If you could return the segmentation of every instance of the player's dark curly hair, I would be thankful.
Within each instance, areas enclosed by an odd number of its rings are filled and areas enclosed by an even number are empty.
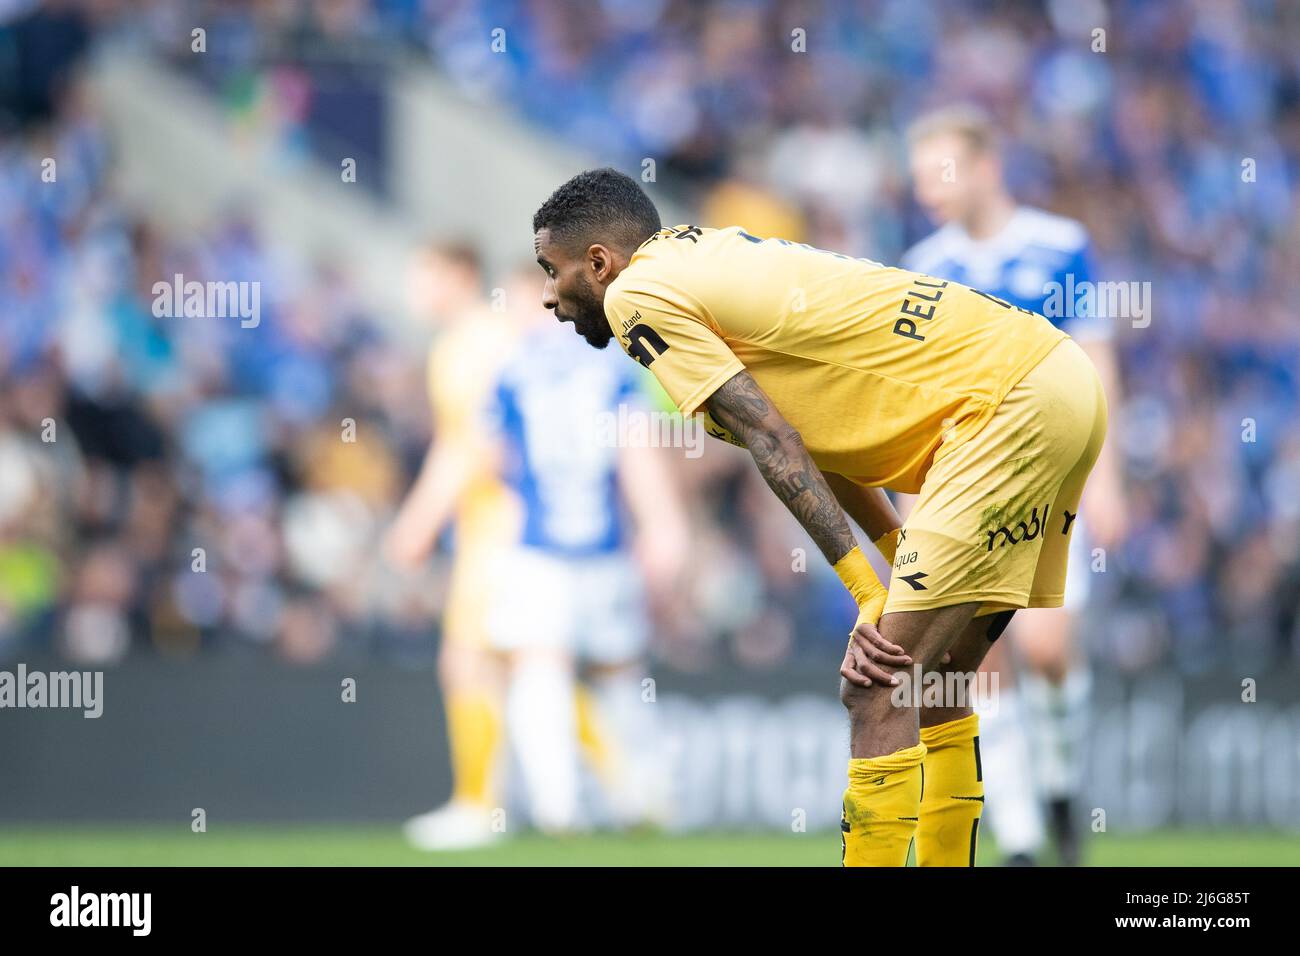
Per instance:
[[[552,240],[570,248],[589,245],[597,242],[630,252],[661,228],[660,216],[653,203],[634,179],[610,167],[604,167],[579,173],[557,188],[532,217],[534,232],[544,228],[549,230]]]

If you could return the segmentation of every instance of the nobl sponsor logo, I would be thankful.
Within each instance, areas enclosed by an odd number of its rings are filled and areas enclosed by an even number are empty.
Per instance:
[[[51,905],[50,924],[54,927],[129,927],[133,936],[149,936],[151,929],[151,893],[82,893],[78,885],[73,885],[68,893],[55,893],[50,900]]]
[[[256,328],[260,323],[260,281],[186,281],[183,274],[176,273],[171,282],[161,281],[154,283],[151,290],[153,294],[152,313],[156,318],[239,318],[241,328]]]
[[[987,551],[992,552],[995,542],[1001,547],[1034,540],[1044,531],[1048,516],[1049,506],[1044,504],[1040,518],[1038,506],[1033,508],[1028,520],[1023,520],[1010,527],[1002,525],[985,532],[987,536]]]
[[[15,671],[0,671],[0,708],[25,709],[55,708],[82,709],[84,718],[99,718],[103,711],[103,672],[57,672],[29,671],[25,664],[19,663]]]

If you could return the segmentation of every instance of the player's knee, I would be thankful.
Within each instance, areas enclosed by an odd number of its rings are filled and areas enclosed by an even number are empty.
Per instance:
[[[845,678],[841,678],[839,690],[839,697],[843,706],[850,711],[853,711],[860,702],[863,689],[857,685],[852,683]]]
[[[639,658],[630,658],[622,661],[593,663],[587,663],[585,667],[586,676],[593,681],[609,680],[638,676],[645,671],[645,663]]]
[[[439,655],[437,662],[437,668],[440,681],[446,686],[459,687],[467,683],[471,674],[465,655],[458,650],[444,646]]]
[[[1041,645],[1032,646],[1028,644],[1022,649],[1027,669],[1054,684],[1062,683],[1070,670],[1071,660],[1067,649]]]
[[[444,647],[438,658],[437,667],[439,678],[444,688],[471,691],[494,689],[499,679],[500,663],[493,654],[483,648],[459,643],[451,647]]]
[[[840,700],[843,706],[852,714],[865,714],[880,704],[882,697],[887,699],[888,695],[892,689],[874,685],[864,687],[841,678],[840,689]]]
[[[1018,642],[1017,649],[1022,655],[1027,669],[1054,683],[1062,681],[1070,669],[1072,662],[1072,653],[1068,640],[1051,633],[1034,633],[1031,638]]]
[[[529,647],[519,649],[510,654],[509,658],[512,668],[543,668],[553,670],[572,670],[574,666],[572,657],[564,648],[544,647]]]

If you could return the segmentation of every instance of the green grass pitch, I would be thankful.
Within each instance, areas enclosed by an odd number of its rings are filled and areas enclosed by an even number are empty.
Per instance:
[[[334,827],[219,826],[197,835],[183,825],[173,829],[158,827],[29,827],[0,829],[0,865],[103,866],[447,865],[492,866],[839,866],[840,844],[838,832],[790,834],[720,832],[679,835],[641,834],[593,834],[557,840],[528,833],[488,849],[431,854],[407,847],[396,827],[346,825]],[[1088,864],[1106,866],[1300,866],[1300,833],[1163,831],[1139,835],[1088,834],[1086,848]],[[991,865],[998,859],[992,843],[981,840],[979,864]]]

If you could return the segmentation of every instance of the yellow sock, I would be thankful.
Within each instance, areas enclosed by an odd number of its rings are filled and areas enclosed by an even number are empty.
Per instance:
[[[983,808],[984,792],[978,744],[979,724],[978,715],[973,715],[931,727],[921,727],[921,740],[927,749],[924,763],[925,785],[916,837],[917,862],[919,866],[967,867],[975,865],[978,827]]]
[[[922,795],[922,765],[926,752],[925,743],[880,757],[850,759],[849,764],[849,785],[844,794],[844,809],[841,825],[844,849],[842,861],[845,866],[905,866],[917,823]]]
[[[446,711],[453,784],[452,799],[487,806],[492,806],[492,773],[501,732],[500,706],[496,695],[486,690],[450,690],[446,697]]]
[[[585,685],[578,684],[575,688],[576,723],[580,748],[598,776],[604,779],[615,773],[616,758],[610,737],[601,719],[597,705],[592,693]]]

